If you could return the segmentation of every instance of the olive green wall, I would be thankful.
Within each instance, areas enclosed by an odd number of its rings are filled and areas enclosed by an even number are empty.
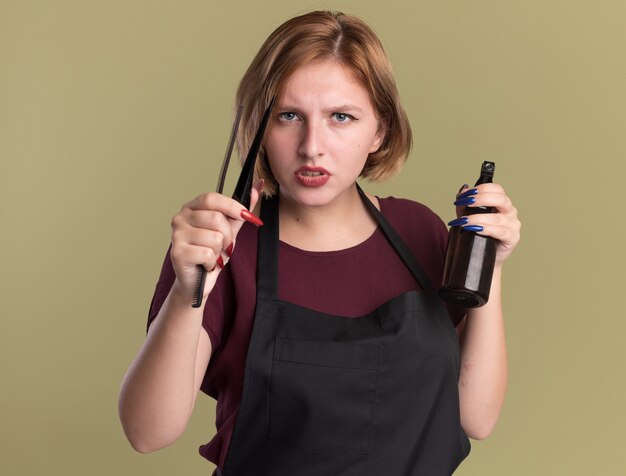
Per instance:
[[[623,336],[626,331],[621,307],[624,226],[616,205],[623,186],[626,153],[626,3],[622,1],[402,1],[386,0],[225,2],[193,1],[0,1],[0,307],[0,357],[2,372],[0,399],[0,473],[8,475],[131,475],[210,474],[212,466],[197,455],[197,446],[211,439],[213,403],[202,397],[186,435],[173,446],[152,455],[136,455],[125,440],[117,418],[116,403],[121,378],[144,338],[145,317],[169,237],[169,219],[187,199],[213,189],[228,134],[231,104],[236,83],[265,36],[285,18],[315,8],[336,8],[362,16],[379,32],[396,71],[398,84],[414,129],[415,148],[401,177],[369,190],[422,200],[447,220],[453,216],[452,199],[460,184],[474,180],[483,159],[497,161],[497,179],[514,199],[524,224],[522,242],[505,269],[505,300],[510,363],[510,388],[498,427],[488,440],[474,443],[472,454],[457,475],[620,475],[626,394]]]

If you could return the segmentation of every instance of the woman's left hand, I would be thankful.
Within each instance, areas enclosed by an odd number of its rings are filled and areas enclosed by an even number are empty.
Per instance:
[[[496,264],[502,264],[510,255],[519,242],[521,225],[517,215],[517,209],[500,185],[493,183],[485,183],[470,189],[465,185],[457,195],[455,203],[458,218],[447,224],[451,226],[461,226],[466,229],[472,230],[480,235],[494,237],[498,242],[496,253]],[[482,206],[495,208],[495,213],[482,213],[470,215],[465,215],[467,207],[473,208]]]

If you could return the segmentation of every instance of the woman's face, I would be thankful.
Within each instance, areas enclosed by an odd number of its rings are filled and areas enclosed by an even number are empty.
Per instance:
[[[274,109],[273,120],[264,145],[273,174],[280,185],[281,195],[303,206],[320,206],[329,205],[349,191],[363,169],[368,155],[378,149],[384,136],[367,91],[348,68],[333,60],[326,60],[305,65],[296,70],[286,81],[282,92]]]

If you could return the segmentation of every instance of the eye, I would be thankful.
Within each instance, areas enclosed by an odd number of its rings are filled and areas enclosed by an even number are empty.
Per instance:
[[[349,114],[336,112],[338,113],[333,113],[332,115],[335,121],[341,123],[346,123],[351,121],[355,119],[354,117]]]
[[[283,112],[279,114],[279,118],[280,120],[288,122],[295,121],[298,117],[296,113],[292,112]]]

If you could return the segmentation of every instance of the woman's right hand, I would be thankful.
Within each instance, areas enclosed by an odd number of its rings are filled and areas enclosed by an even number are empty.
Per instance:
[[[233,253],[236,237],[245,220],[257,225],[263,224],[259,219],[234,199],[218,193],[204,193],[185,204],[171,220],[172,234],[172,243],[170,256],[176,276],[173,289],[179,294],[193,300],[198,277],[197,265],[203,266],[207,272],[203,300],[207,297],[214,285],[219,273]],[[251,193],[251,211],[257,202],[264,182],[260,180],[254,184]]]
[[[232,252],[236,237],[245,220],[258,224],[262,223],[238,202],[219,193],[206,193],[185,204],[171,220],[172,236],[170,255],[176,278],[170,292],[150,326],[146,339],[124,378],[119,399],[120,421],[131,444],[137,451],[148,452],[165,447],[178,439],[186,427],[207,368],[212,351],[212,343],[207,333],[201,330],[201,323],[204,316],[204,307],[192,308],[199,273],[197,266],[203,266],[207,271],[203,302],[213,288],[220,271]],[[259,180],[251,190],[251,208],[257,203],[263,182]]]

